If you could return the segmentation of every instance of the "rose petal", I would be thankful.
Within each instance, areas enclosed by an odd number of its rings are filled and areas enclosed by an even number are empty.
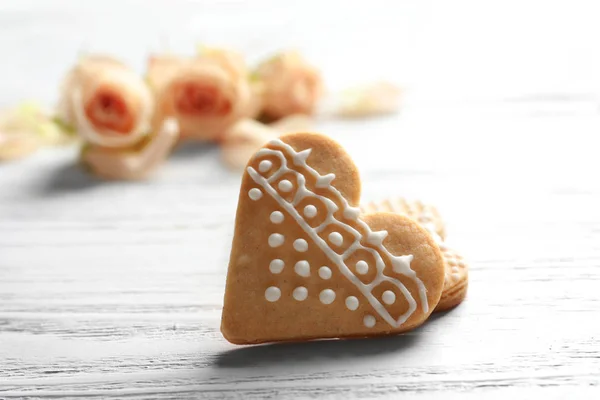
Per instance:
[[[322,96],[323,86],[321,75],[318,70],[306,62],[298,52],[292,51],[287,51],[269,59],[260,64],[253,74],[253,78],[263,83],[264,87],[263,106],[263,114],[269,119],[276,119],[297,113],[312,114]]]
[[[288,133],[308,130],[310,125],[311,119],[305,115],[294,115],[284,118],[273,124],[269,125],[250,119],[244,119],[235,124],[224,133],[222,145],[222,156],[223,160],[228,167],[238,170],[243,169],[254,153],[267,142],[283,134]]]
[[[25,134],[26,135],[7,135],[0,132],[0,161],[9,161],[22,158],[36,151],[40,146],[40,142],[33,136]]]
[[[0,148],[2,146],[0,158],[6,160],[20,158],[25,156],[31,153],[41,146],[45,146],[64,144],[73,142],[74,136],[67,128],[56,122],[54,118],[46,111],[42,108],[34,103],[28,102],[7,110],[0,112]]]
[[[338,104],[333,106],[333,114],[344,117],[350,117],[352,118],[394,113],[398,111],[400,106],[401,90],[396,86],[390,83],[384,82],[378,82],[359,87],[349,89],[341,93]]]

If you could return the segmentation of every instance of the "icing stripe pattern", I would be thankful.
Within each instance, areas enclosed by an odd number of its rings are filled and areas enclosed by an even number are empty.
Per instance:
[[[412,295],[402,282],[395,278],[384,275],[383,271],[385,267],[382,255],[389,259],[395,272],[411,278],[418,287],[420,302],[423,310],[426,314],[429,309],[427,298],[427,292],[424,284],[410,267],[413,255],[393,256],[381,243],[387,232],[373,232],[367,224],[358,218],[359,213],[355,207],[351,207],[343,196],[330,182],[336,178],[334,174],[321,175],[306,163],[306,159],[310,153],[310,149],[297,153],[292,147],[278,139],[268,143],[278,149],[264,148],[256,153],[255,158],[274,156],[280,159],[281,165],[279,169],[267,179],[252,167],[246,168],[249,176],[285,209],[339,270],[354,286],[358,288],[374,309],[387,323],[394,327],[399,327],[415,312],[417,305]],[[388,282],[397,288],[405,298],[409,306],[408,310],[395,320],[385,307],[372,293],[373,289],[383,282]],[[371,283],[366,284],[356,277],[344,261],[357,249],[371,253],[375,259],[376,267],[376,277]],[[322,224],[314,228],[307,223],[296,209],[297,205],[307,197],[315,198],[324,203],[327,209],[327,215]],[[318,235],[329,225],[339,226],[354,236],[354,241],[341,256],[330,248],[326,241]],[[293,174],[298,184],[296,194],[290,203],[280,196],[272,184],[285,174]],[[293,159],[293,164],[304,169],[316,179],[316,186],[320,188],[327,188],[337,203],[326,197],[318,195],[307,189],[305,175],[289,167],[284,152]],[[337,204],[341,204],[344,217],[354,220],[367,234],[366,241],[378,250],[361,245],[362,234],[353,227],[335,218],[333,214],[338,210]]]

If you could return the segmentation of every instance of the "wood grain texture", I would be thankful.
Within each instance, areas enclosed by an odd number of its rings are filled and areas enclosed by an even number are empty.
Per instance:
[[[433,97],[422,84],[430,75],[411,75],[418,89],[409,97],[401,116],[354,122],[321,120],[317,128],[339,140],[355,158],[363,179],[363,200],[374,200],[401,195],[435,204],[447,223],[448,242],[463,253],[471,266],[469,292],[464,305],[436,316],[414,332],[390,338],[241,347],[228,344],[219,333],[220,313],[240,176],[223,168],[215,147],[196,145],[180,148],[152,181],[136,183],[106,183],[93,179],[74,165],[75,149],[45,150],[26,160],[0,166],[0,398],[278,398],[397,398],[405,394],[420,399],[449,398],[598,398],[600,390],[600,164],[595,143],[600,131],[600,117],[595,93],[580,91],[581,83],[593,83],[586,74],[564,74],[574,80],[536,80],[544,90],[527,92],[524,75],[503,93],[480,87],[476,78],[465,89],[469,95],[448,103],[446,90]],[[70,12],[93,18],[75,2],[60,1],[51,12],[36,2],[1,3],[1,20],[21,21],[65,39],[69,31],[60,29]],[[567,32],[564,43],[584,43],[572,59],[585,60],[587,25],[575,18],[571,24],[585,27]],[[175,12],[162,2],[156,7],[172,17],[199,8],[180,2]],[[31,39],[20,24],[0,24],[0,31]],[[2,104],[19,98],[20,93],[12,80],[2,95]],[[209,4],[202,10],[223,19],[229,6]],[[555,78],[565,71],[546,61],[542,47],[538,68],[553,68]],[[507,4],[533,18],[536,7]],[[54,72],[70,61],[59,57],[48,62]],[[530,44],[530,37],[509,33],[517,50],[521,39]],[[335,36],[317,46],[317,53],[341,38]],[[128,39],[118,47],[123,52],[137,44]],[[383,5],[373,12],[389,23]],[[396,10],[423,16],[428,10],[410,13],[411,5]],[[18,49],[0,38],[8,53]],[[124,2],[127,11],[137,9],[136,2]],[[183,23],[174,37],[182,37],[187,29]],[[466,20],[468,15],[455,10],[454,16]]]

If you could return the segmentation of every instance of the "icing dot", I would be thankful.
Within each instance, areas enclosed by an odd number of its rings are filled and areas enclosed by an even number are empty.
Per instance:
[[[265,292],[265,297],[267,301],[272,302],[279,300],[281,293],[280,289],[278,287],[270,286],[272,287],[267,288]]]
[[[337,246],[341,246],[343,242],[343,236],[338,232],[333,232],[329,234],[329,241],[333,244]]]
[[[248,194],[251,199],[255,201],[260,199],[262,196],[262,192],[261,190],[257,188],[254,188],[249,190]]]
[[[366,261],[362,260],[361,260],[356,263],[356,267],[357,273],[358,273],[362,275],[366,274],[368,271],[369,267]]]
[[[375,317],[374,317],[371,315],[366,315],[363,320],[365,326],[369,328],[371,328],[375,325],[376,321]]]
[[[459,268],[457,266],[453,266],[451,269],[453,273],[457,273],[459,272]]]
[[[332,275],[332,272],[330,268],[326,266],[324,266],[320,268],[318,272],[319,276],[323,279],[330,279]]]
[[[275,211],[271,213],[270,218],[271,222],[277,224],[281,223],[284,219],[284,218],[283,214],[279,211]]]
[[[307,251],[308,247],[308,243],[303,239],[296,239],[293,244],[295,250],[300,251],[298,252],[303,252]]]
[[[439,247],[441,251],[445,251],[449,248],[443,243],[438,243]]]
[[[460,279],[460,275],[456,273],[454,273],[453,272],[452,277],[454,280],[458,280]]]
[[[358,299],[354,296],[350,296],[346,298],[345,302],[346,306],[349,310],[353,311],[357,309],[359,305],[359,303]]]
[[[258,166],[259,171],[263,173],[268,171],[272,166],[272,162],[268,160],[264,160],[259,163],[259,168]]]
[[[464,268],[466,265],[464,261],[462,260],[460,260],[458,264],[459,266]]]
[[[284,267],[284,262],[280,259],[275,259],[273,260],[272,260],[269,266],[270,273],[277,274],[281,273]]]
[[[452,258],[451,258],[447,260],[448,264],[452,266],[457,265],[457,263],[456,259]]]
[[[324,304],[330,304],[334,301],[336,296],[334,291],[330,289],[326,289],[322,291],[321,290],[319,297],[320,301]]]
[[[298,287],[294,289],[293,294],[294,299],[298,301],[302,301],[306,299],[308,295],[308,291],[306,287]]]
[[[297,262],[294,267],[295,272],[299,275],[305,277],[309,277],[310,275],[310,265],[307,260],[303,260]]]
[[[279,182],[278,186],[281,191],[286,192],[290,192],[293,188],[293,184],[288,180],[283,180]]]
[[[389,290],[387,290],[382,294],[382,298],[383,302],[389,305],[393,304],[395,302],[396,298],[396,296],[394,292]]]
[[[278,247],[282,245],[284,241],[284,236],[278,233],[274,233],[270,235],[268,241],[270,247]]]
[[[304,209],[304,216],[306,216],[308,218],[312,218],[316,216],[317,214],[317,208],[313,205],[306,205]]]

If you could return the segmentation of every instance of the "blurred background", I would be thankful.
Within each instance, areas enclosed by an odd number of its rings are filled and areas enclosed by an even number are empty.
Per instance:
[[[588,177],[598,166],[594,141],[600,130],[599,106],[600,64],[598,6],[594,1],[335,1],[129,1],[0,1],[0,46],[2,50],[0,104],[4,108],[32,98],[50,106],[57,101],[61,79],[81,54],[106,53],[124,61],[142,75],[149,55],[159,53],[193,55],[199,44],[228,47],[243,53],[251,65],[285,48],[299,49],[311,63],[321,70],[327,90],[332,93],[358,83],[384,79],[402,87],[400,113],[376,118],[345,120],[317,117],[313,129],[337,138],[354,158],[362,173],[365,201],[400,195],[432,202],[452,216],[449,223],[466,232],[496,231],[512,210],[531,207],[527,218],[542,222],[557,205],[548,203],[548,191],[571,191],[581,185],[597,190],[600,181]],[[35,220],[63,215],[70,220],[84,214],[87,219],[123,221],[149,215],[171,227],[180,218],[190,227],[197,223],[231,224],[240,175],[223,167],[216,146],[202,145],[179,150],[147,182],[102,184],[76,165],[77,149],[73,146],[43,149],[27,159],[0,165],[5,214]],[[455,225],[466,213],[483,213],[490,204],[502,204],[483,228],[474,218]],[[585,216],[593,211],[583,209],[570,211]],[[221,209],[208,212],[215,204],[227,205]],[[20,228],[23,222],[6,223]],[[20,240],[14,235],[8,241]]]
[[[303,2],[259,1],[98,1],[1,1],[0,25],[2,29],[0,44],[2,50],[0,107],[7,107],[23,100],[35,99],[51,106],[57,99],[61,79],[80,54],[100,52],[114,55],[143,74],[149,54],[167,52],[191,56],[199,44],[230,47],[243,53],[252,64],[282,49],[296,48],[322,71],[327,88],[333,92],[357,83],[386,79],[402,86],[402,117],[375,122],[332,126],[325,121],[316,127],[337,138],[343,130],[346,136],[356,128],[365,136],[376,130],[394,138],[401,136],[408,140],[426,136],[428,144],[433,131],[440,148],[459,151],[452,164],[466,166],[481,160],[473,149],[500,148],[492,155],[514,154],[518,160],[528,157],[529,153],[514,146],[515,142],[502,139],[515,128],[503,120],[490,124],[486,120],[503,116],[534,116],[597,115],[600,83],[600,53],[596,42],[600,32],[596,19],[598,7],[594,1],[441,1],[307,1]],[[544,126],[527,129],[529,136],[518,140],[549,141],[548,155],[561,139],[553,123],[549,130]],[[417,139],[407,164],[423,159],[425,155],[416,149],[422,145]],[[440,157],[429,152],[429,159],[435,162]],[[581,143],[576,136],[572,144]]]
[[[600,32],[596,19],[598,10],[595,1],[473,1],[469,0],[445,1],[314,1],[292,2],[270,1],[121,1],[83,2],[74,0],[25,1],[2,1],[1,23],[3,34],[0,40],[4,61],[0,67],[3,78],[1,105],[9,105],[20,99],[37,98],[47,101],[55,100],[57,83],[80,52],[106,52],[114,55],[143,72],[147,55],[152,52],[171,51],[190,55],[199,43],[230,46],[243,52],[254,62],[281,48],[298,48],[323,70],[331,87],[343,86],[358,79],[383,76],[396,79],[410,88],[420,101],[450,106],[461,100],[494,98],[513,99],[546,94],[552,99],[575,95],[582,100],[592,98],[599,86],[600,58],[596,43]]]

